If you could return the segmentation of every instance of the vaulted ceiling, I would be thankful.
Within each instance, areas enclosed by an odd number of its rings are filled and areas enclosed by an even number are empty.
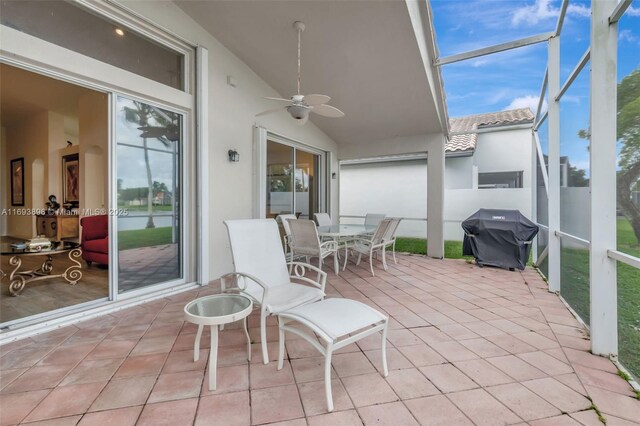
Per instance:
[[[347,117],[334,119],[312,115],[311,120],[338,143],[358,143],[426,133],[441,132],[435,105],[405,1],[352,1],[348,0],[254,1],[175,1],[179,6],[285,98],[296,92],[296,33],[292,26],[293,22],[299,20],[307,25],[302,37],[302,94],[320,93],[332,96],[331,104],[344,111]]]

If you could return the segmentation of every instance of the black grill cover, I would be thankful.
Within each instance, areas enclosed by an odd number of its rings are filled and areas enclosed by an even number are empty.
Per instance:
[[[462,227],[465,232],[463,247],[463,255],[473,255],[480,266],[486,265],[512,269],[518,268],[523,271],[529,257],[531,242],[538,232],[538,226],[528,219],[517,210],[481,209],[462,222]]]

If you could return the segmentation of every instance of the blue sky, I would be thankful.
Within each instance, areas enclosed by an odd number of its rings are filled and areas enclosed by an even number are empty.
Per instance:
[[[547,63],[547,53],[546,42],[535,45],[443,66],[443,76],[449,115],[453,117],[529,106],[535,112],[543,76]],[[441,57],[476,49],[554,30],[561,2],[556,0],[432,0],[437,42]],[[589,160],[586,142],[577,137],[577,131],[587,127],[589,122],[589,101],[588,97],[589,75],[587,66],[561,100],[561,154],[570,156],[571,164],[587,169]],[[563,83],[589,45],[590,20],[590,1],[571,0],[561,35],[561,83]],[[619,24],[619,57],[618,70],[619,80],[640,66],[640,0],[635,0]]]

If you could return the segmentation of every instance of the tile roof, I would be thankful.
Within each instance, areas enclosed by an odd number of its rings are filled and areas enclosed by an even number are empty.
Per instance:
[[[528,123],[532,123],[535,117],[529,108],[521,108],[510,110],[480,114],[450,119],[450,129],[452,133],[474,130],[482,128]],[[460,153],[468,151],[473,152],[476,146],[477,137],[477,133],[464,134],[451,136],[445,147],[445,153]]]

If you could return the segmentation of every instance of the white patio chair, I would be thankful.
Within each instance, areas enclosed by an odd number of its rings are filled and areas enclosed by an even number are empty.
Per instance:
[[[315,266],[300,262],[287,263],[281,243],[277,222],[273,219],[251,219],[247,220],[230,220],[224,221],[228,231],[235,272],[226,274],[221,277],[222,292],[233,291],[240,292],[254,300],[254,306],[260,306],[260,330],[263,360],[264,364],[269,363],[266,336],[266,318],[270,315],[276,315],[291,308],[324,299],[327,274]],[[314,280],[305,276],[307,269],[318,273],[318,279]],[[235,287],[227,287],[227,279],[234,279]]]
[[[386,216],[385,214],[367,213],[365,217],[365,220],[364,225],[367,226],[377,226]]]
[[[318,225],[319,226],[330,226],[333,224],[330,215],[326,213],[315,213],[314,216],[315,221]]]
[[[385,257],[386,255],[387,248],[391,247],[393,256],[394,263],[397,264],[395,249],[396,241],[396,234],[400,223],[402,219],[400,218],[392,218],[383,237],[385,244]]]
[[[285,234],[283,238],[283,242],[285,250],[285,254],[289,261],[293,260],[293,254],[290,249],[289,245],[291,237],[291,230],[288,220],[297,220],[296,214],[281,214],[276,217],[276,221],[282,224]]]
[[[312,257],[318,257],[318,265],[321,270],[325,258],[333,255],[334,259],[334,269],[337,276],[339,274],[338,253],[339,242],[333,240],[321,242],[320,241],[315,223],[309,220],[298,220],[290,222],[291,230],[292,234],[290,243],[290,247],[293,254],[306,256],[308,259]]]
[[[363,254],[368,254],[369,256],[370,268],[373,276],[375,276],[373,265],[373,259],[374,253],[380,252],[385,272],[388,268],[386,262],[386,254],[385,256],[386,245],[384,238],[392,219],[383,219],[378,225],[370,239],[361,237],[353,239],[353,243],[350,247],[350,249],[358,253],[358,257],[356,265],[359,265]]]

